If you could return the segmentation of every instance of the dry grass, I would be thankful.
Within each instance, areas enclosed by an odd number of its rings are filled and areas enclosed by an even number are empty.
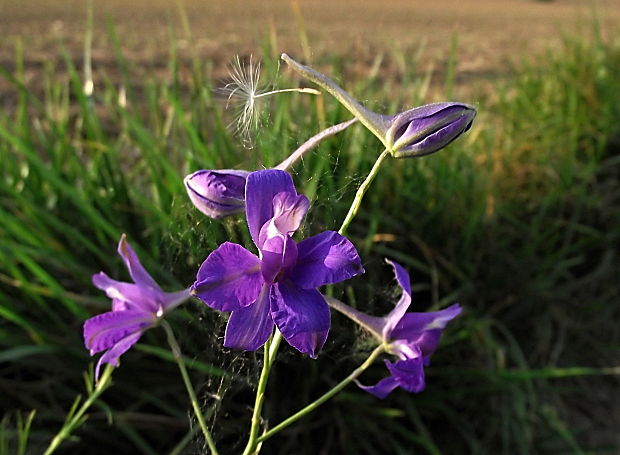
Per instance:
[[[313,57],[326,54],[349,54],[364,61],[371,60],[377,53],[397,49],[416,49],[421,45],[425,46],[424,56],[427,61],[443,61],[449,52],[452,35],[459,38],[457,74],[486,79],[504,73],[513,57],[539,51],[559,41],[562,32],[569,33],[590,20],[595,11],[604,27],[620,20],[620,2],[613,0],[560,0],[553,2],[526,0],[435,0],[429,3],[406,0],[313,0],[299,4]],[[268,36],[278,44],[275,53],[285,50],[294,54],[300,52],[300,33],[293,3],[285,0],[246,1],[242,0],[213,1],[187,0],[176,2],[165,0],[108,0],[96,3],[93,54],[95,65],[105,66],[113,59],[106,26],[106,17],[114,24],[126,54],[131,60],[151,66],[165,63],[172,33],[177,37],[181,53],[190,52],[216,60],[216,66],[223,66],[235,54],[256,53],[261,42]],[[86,23],[86,1],[70,0],[42,2],[38,0],[0,0],[0,64],[10,67],[14,61],[14,49],[17,38],[24,43],[26,67],[37,67],[59,54],[59,41],[76,57],[81,57]],[[192,36],[187,35],[178,4],[183,5]]]

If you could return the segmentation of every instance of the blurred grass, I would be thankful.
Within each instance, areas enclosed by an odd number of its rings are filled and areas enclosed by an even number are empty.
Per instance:
[[[620,449],[617,392],[620,347],[618,260],[620,226],[620,40],[604,40],[595,24],[587,34],[565,38],[562,49],[515,63],[514,76],[489,90],[466,91],[480,111],[473,130],[447,149],[428,158],[386,162],[350,231],[368,269],[366,275],[336,289],[361,308],[381,315],[392,306],[391,273],[381,258],[388,256],[402,263],[413,274],[415,310],[436,309],[458,300],[467,312],[450,327],[428,373],[428,391],[414,396],[399,391],[383,402],[351,388],[314,415],[265,443],[264,453],[404,454],[409,453],[617,453]],[[34,87],[25,82],[22,49],[17,45],[14,73],[0,67],[0,73],[15,89],[15,105],[0,112],[0,390],[5,418],[0,426],[0,454],[20,451],[35,408],[27,453],[39,453],[60,425],[76,396],[83,392],[82,374],[90,360],[81,342],[81,323],[89,316],[108,309],[109,302],[91,286],[90,276],[99,270],[127,279],[114,245],[125,231],[147,268],[167,290],[190,284],[202,259],[223,240],[247,243],[249,239],[243,220],[210,221],[194,210],[185,194],[181,177],[199,168],[261,168],[275,165],[321,127],[348,119],[347,113],[325,94],[319,100],[284,94],[266,104],[255,149],[243,149],[225,128],[230,116],[215,96],[209,61],[179,61],[172,38],[167,75],[139,79],[110,23],[109,33],[116,55],[118,74],[92,71],[94,91],[87,90],[91,72],[89,57],[81,68],[66,55],[63,69],[49,63]],[[114,383],[64,453],[196,453],[203,443],[187,425],[188,405],[172,359],[160,349],[164,335],[153,329],[133,352],[125,354]],[[251,385],[257,374],[255,355],[221,351],[224,319],[194,302],[172,316],[200,392],[206,409],[218,409],[211,421],[225,453],[238,451],[250,415]],[[295,184],[314,201],[303,234],[338,228],[358,185],[380,151],[378,142],[358,125],[321,145],[295,169]],[[344,79],[353,62],[338,55],[315,56],[312,64],[327,71],[373,108],[389,113],[463,92],[455,70],[459,43],[455,35],[443,82],[419,63],[422,56],[392,49],[378,55],[366,78]],[[266,411],[270,422],[277,422],[326,389],[356,365],[368,347],[365,336],[335,314],[332,333],[321,358],[313,363],[285,348],[271,383]],[[276,64],[273,39],[264,43],[264,79],[283,87],[300,83]],[[389,60],[401,71],[379,78],[379,68]],[[379,364],[362,381],[368,383],[385,373]],[[232,379],[220,376],[221,369],[235,373]]]

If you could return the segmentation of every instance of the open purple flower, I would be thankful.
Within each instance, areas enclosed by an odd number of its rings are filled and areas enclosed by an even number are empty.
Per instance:
[[[112,311],[101,314],[85,321],[83,329],[84,342],[91,355],[102,351],[106,351],[97,362],[94,379],[98,379],[101,365],[106,363],[118,366],[118,358],[135,344],[145,330],[156,325],[164,314],[184,301],[189,297],[189,289],[171,293],[165,293],[142,266],[137,256],[123,234],[118,245],[118,251],[126,266],[134,283],[119,282],[110,278],[103,272],[93,275],[92,280],[96,287],[106,292],[107,296],[112,299]]]
[[[358,383],[361,388],[380,398],[384,398],[396,388],[400,387],[409,392],[420,392],[425,388],[424,367],[428,365],[432,354],[438,346],[442,331],[446,327],[447,323],[456,317],[461,311],[460,305],[455,304],[441,311],[421,313],[406,313],[411,301],[411,288],[409,275],[398,263],[387,261],[394,269],[396,279],[403,292],[400,299],[392,311],[384,317],[373,317],[360,312],[334,299],[329,299],[330,306],[338,310],[371,332],[385,346],[386,351],[394,355],[399,359],[395,362],[384,361],[391,375],[372,386],[364,386]]]
[[[245,206],[244,194],[245,192],[245,183],[250,171],[238,170],[199,170],[185,177],[184,182],[189,196],[194,206],[206,215],[212,218],[219,218],[244,212]]]
[[[340,282],[363,272],[360,258],[352,243],[336,232],[327,231],[297,243],[292,238],[293,233],[298,229],[309,207],[309,200],[296,192],[291,176],[282,170],[264,170],[251,173],[246,182],[246,215],[251,236],[259,251],[259,258],[238,244],[226,242],[210,254],[200,267],[191,292],[209,306],[220,311],[231,311],[225,334],[224,346],[246,350],[256,350],[265,343],[272,333],[275,324],[289,344],[314,358],[325,342],[330,326],[330,314],[328,306],[317,287]]]

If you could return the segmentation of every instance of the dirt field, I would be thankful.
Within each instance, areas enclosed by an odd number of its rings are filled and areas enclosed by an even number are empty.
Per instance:
[[[425,42],[424,57],[430,59],[442,59],[448,54],[452,36],[458,33],[459,72],[487,78],[500,72],[509,60],[544,48],[557,42],[562,33],[573,32],[578,26],[587,27],[596,12],[604,27],[620,22],[620,0],[558,0],[554,1],[512,0],[299,0],[298,5],[309,39],[309,49],[314,55],[327,52],[348,53],[364,60],[371,59],[379,49],[414,48]],[[107,0],[95,2],[95,29],[93,51],[95,63],[100,65],[113,60],[112,49],[106,27],[107,17],[114,24],[127,56],[146,65],[166,65],[171,33],[178,37],[181,54],[190,48],[200,56],[215,58],[217,62],[228,62],[234,54],[257,53],[260,45],[269,36],[277,38],[277,53],[284,50],[295,55],[301,55],[300,35],[294,3],[287,0]],[[86,0],[0,0],[0,64],[10,68],[14,65],[15,42],[19,39],[24,46],[27,66],[33,70],[47,60],[60,58],[60,41],[77,58],[81,57],[86,26]],[[183,4],[188,19],[191,38],[184,30],[179,4]]]

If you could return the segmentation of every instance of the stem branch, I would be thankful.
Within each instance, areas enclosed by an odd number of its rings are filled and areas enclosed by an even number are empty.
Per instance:
[[[384,352],[384,347],[381,345],[374,349],[366,360],[348,376],[334,387],[319,398],[268,431],[258,438],[257,441],[261,443],[314,410],[338,393],[351,382],[355,380],[360,375]]]
[[[192,384],[183,360],[180,348],[171,328],[169,324],[164,319],[161,324],[167,335],[167,339],[174,357],[178,365],[194,411],[199,424],[212,455],[218,455],[218,452],[211,434],[205,422]]]
[[[358,121],[356,118],[343,122],[330,127],[320,132],[309,139],[294,151],[291,155],[274,168],[281,170],[286,170],[294,165],[305,153],[314,148],[323,140],[340,132],[347,128]]]
[[[264,401],[267,384],[271,368],[275,360],[282,337],[282,335],[277,328],[275,334],[264,344],[264,361],[257,389],[251,424],[250,435],[245,449],[242,455],[252,455],[256,453],[260,450],[260,442],[258,436],[261,420],[261,412]]]
[[[350,223],[357,213],[361,204],[362,200],[370,185],[376,176],[382,163],[390,154],[387,149],[380,154],[367,177],[358,189],[352,204],[338,232],[339,234],[344,235]]]

